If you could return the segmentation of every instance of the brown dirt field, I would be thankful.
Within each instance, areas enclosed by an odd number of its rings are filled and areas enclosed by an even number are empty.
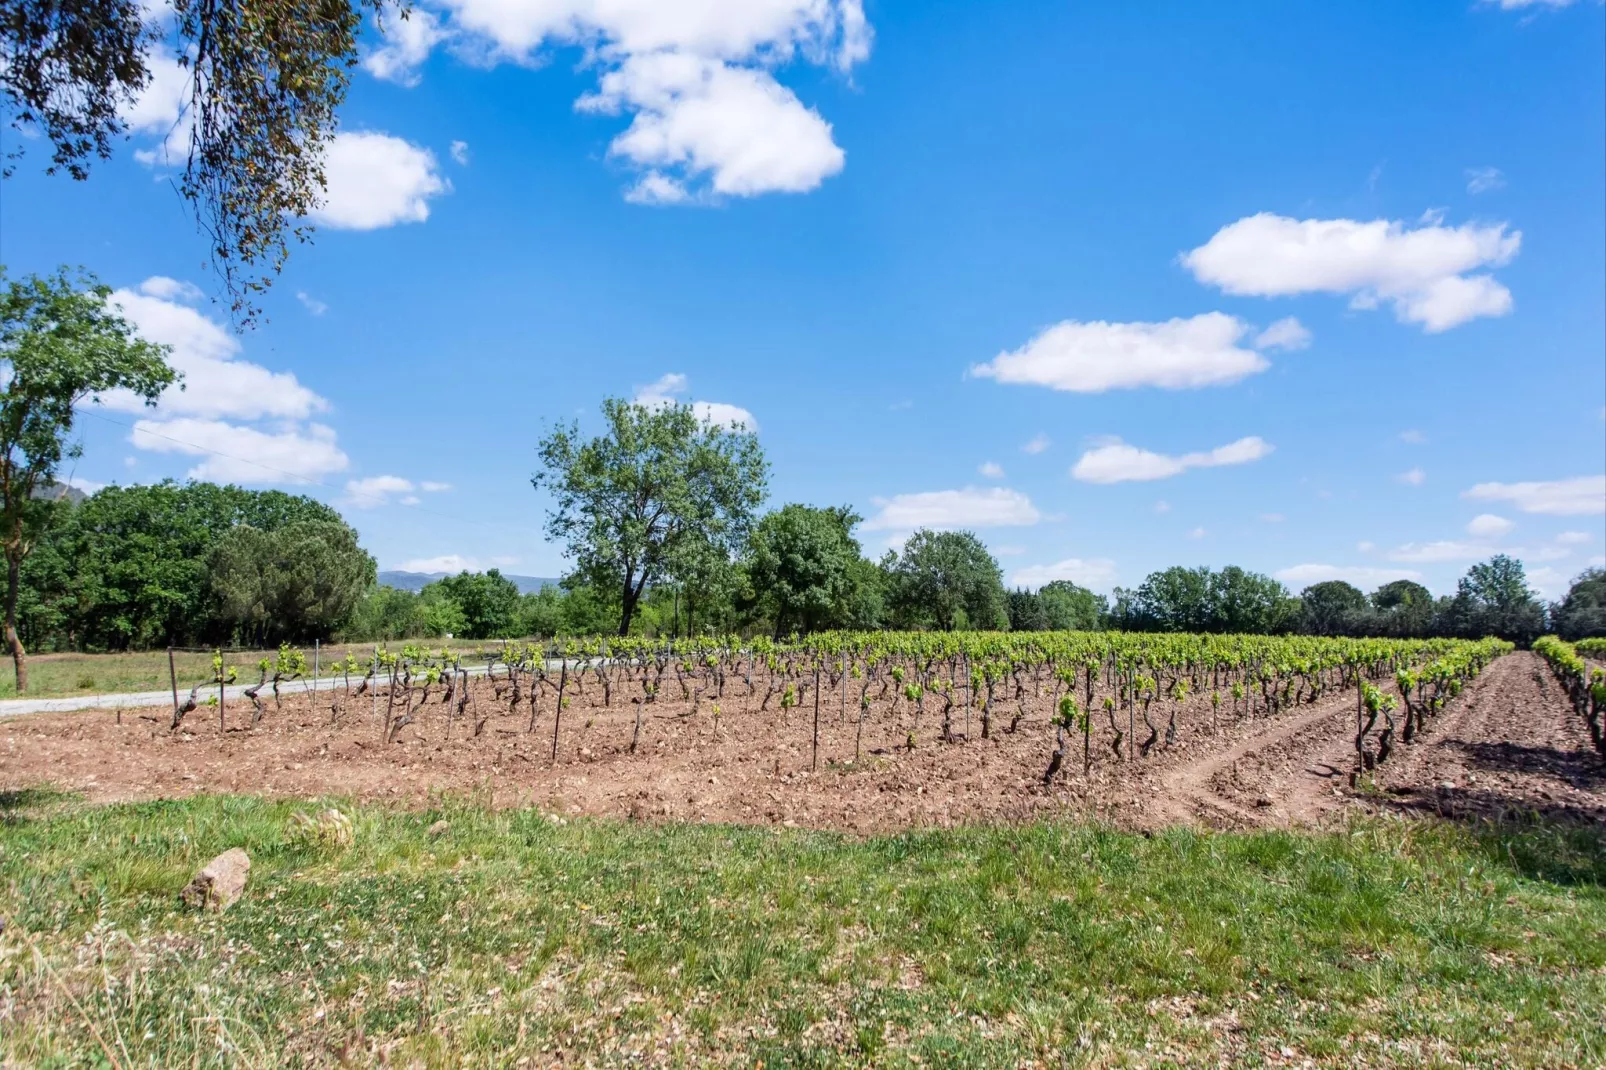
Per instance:
[[[784,715],[730,689],[716,731],[710,705],[662,701],[645,706],[639,753],[629,754],[636,707],[620,696],[605,710],[594,686],[563,712],[557,761],[552,762],[552,694],[544,695],[531,733],[528,702],[510,714],[484,679],[473,682],[475,705],[495,712],[475,739],[472,714],[447,726],[446,708],[433,699],[393,744],[384,744],[369,696],[347,701],[332,726],[329,695],[290,694],[252,730],[246,703],[230,703],[228,731],[219,732],[215,710],[196,709],[177,734],[167,731],[168,710],[104,711],[23,716],[0,723],[0,791],[48,783],[102,801],[172,798],[203,792],[247,792],[311,798],[329,794],[423,806],[435,792],[475,793],[497,805],[537,805],[553,812],[643,819],[791,824],[863,833],[1074,814],[1145,828],[1195,820],[1232,827],[1316,822],[1350,804],[1434,813],[1464,798],[1436,787],[1444,783],[1500,792],[1505,805],[1554,804],[1564,813],[1606,819],[1606,782],[1583,728],[1537,658],[1523,653],[1498,660],[1409,748],[1402,747],[1376,778],[1387,794],[1358,796],[1348,788],[1354,696],[1345,692],[1269,717],[1230,714],[1225,700],[1215,728],[1207,699],[1196,694],[1179,708],[1177,742],[1163,743],[1170,702],[1157,700],[1151,713],[1162,740],[1144,760],[1115,760],[1107,717],[1095,709],[1091,776],[1082,775],[1081,739],[1068,738],[1064,772],[1046,789],[1041,780],[1055,742],[1048,696],[1029,700],[1017,732],[1007,731],[1016,704],[999,701],[991,739],[982,739],[975,712],[969,741],[941,743],[932,702],[916,725],[909,703],[878,702],[865,720],[861,760],[854,762],[854,701],[844,721],[837,691],[822,696],[819,769],[810,771],[813,701]],[[956,731],[964,732],[964,710],[954,710]]]

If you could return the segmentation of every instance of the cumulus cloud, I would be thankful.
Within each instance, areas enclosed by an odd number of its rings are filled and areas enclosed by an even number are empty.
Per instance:
[[[446,554],[433,557],[409,559],[397,566],[397,571],[431,574],[445,573],[454,574],[466,571],[481,571],[481,564],[478,558],[457,554]]]
[[[359,508],[376,508],[390,504],[398,495],[402,504],[417,504],[419,500],[411,495],[415,488],[411,481],[395,475],[378,475],[346,482],[346,495],[344,503]]]
[[[670,204],[688,198],[687,184],[704,180],[714,195],[749,196],[770,192],[806,192],[843,168],[846,154],[833,140],[830,124],[764,71],[682,53],[660,52],[630,57],[602,78],[599,90],[576,103],[579,110],[606,114],[633,113],[631,124],[611,142],[610,153],[650,172],[632,191],[631,200]]]
[[[1560,516],[1606,514],[1606,475],[1576,477],[1563,480],[1509,483],[1491,482],[1477,484],[1463,493],[1461,497],[1472,500],[1509,502],[1523,512]]]
[[[317,482],[329,474],[346,470],[349,462],[330,427],[306,421],[329,408],[328,402],[289,372],[276,372],[242,358],[239,337],[192,305],[202,295],[189,283],[156,275],[133,289],[116,289],[109,298],[144,340],[170,346],[169,363],[184,376],[182,383],[164,391],[153,410],[128,391],[109,391],[99,401],[112,410],[145,414],[136,424],[129,440],[138,450],[207,458],[187,472],[189,477],[253,485]]]
[[[1504,266],[1519,252],[1521,232],[1509,231],[1506,224],[1445,226],[1433,220],[1413,228],[1400,221],[1300,220],[1262,212],[1223,227],[1203,245],[1182,255],[1181,261],[1199,281],[1236,295],[1272,297],[1318,292],[1350,296],[1351,308],[1368,309],[1387,302],[1401,321],[1420,324],[1427,332],[1441,332],[1478,317],[1507,315],[1514,304],[1509,290],[1489,274],[1472,272]]]
[[[206,458],[186,472],[187,478],[252,485],[312,483],[349,467],[349,457],[337,446],[335,431],[317,423],[264,430],[216,420],[181,418],[167,420],[144,419],[137,421],[129,440],[136,448],[159,453],[171,453]]]
[[[1144,387],[1187,389],[1233,383],[1269,368],[1269,362],[1254,348],[1240,344],[1252,328],[1245,322],[1223,313],[1215,312],[1161,322],[1064,321],[1041,332],[1023,346],[971,367],[969,374],[1006,383],[1037,385],[1068,392],[1089,393]],[[1295,348],[1308,343],[1309,333],[1291,317],[1258,334],[1253,345],[1262,348]]]
[[[1588,543],[1592,540],[1592,536],[1589,532],[1575,531],[1564,531],[1555,537],[1556,543],[1567,545],[1579,545]]]
[[[1307,348],[1311,343],[1313,335],[1296,317],[1286,317],[1275,322],[1255,337],[1255,348],[1265,349],[1297,350]]]
[[[1307,563],[1289,567],[1275,572],[1275,578],[1294,587],[1299,588],[1318,583],[1336,580],[1347,582],[1363,588],[1378,586],[1399,579],[1418,581],[1422,580],[1422,574],[1416,570],[1361,566],[1339,566],[1317,563]]]
[[[1106,588],[1114,582],[1116,574],[1114,561],[1104,558],[1083,559],[1079,558],[1070,558],[1050,564],[1034,565],[1023,568],[1013,573],[1010,580],[1011,585],[1036,590],[1048,583],[1056,581],[1067,581],[1089,588]]]
[[[1493,514],[1485,514],[1474,517],[1466,526],[1467,533],[1480,538],[1498,538],[1510,532],[1515,526],[1513,522],[1506,518]]]
[[[432,47],[449,38],[464,55],[478,62],[536,63],[551,47],[578,46],[601,72],[597,89],[576,101],[581,112],[628,115],[631,121],[610,145],[610,155],[640,172],[626,195],[638,203],[673,204],[715,197],[808,191],[842,169],[845,157],[828,122],[776,79],[777,69],[798,59],[846,73],[869,56],[872,34],[860,0],[659,0],[598,3],[594,0],[438,0],[443,19],[414,27],[392,22],[385,46],[370,53],[364,63],[379,76],[410,83]]]
[[[377,132],[343,132],[334,136],[325,153],[325,193],[321,204],[311,213],[313,220],[334,229],[369,230],[405,223],[423,222],[429,217],[429,200],[450,190],[450,185],[439,173],[434,154],[401,138]]]
[[[1170,478],[1192,468],[1214,467],[1254,462],[1270,454],[1275,448],[1257,436],[1250,436],[1211,450],[1177,455],[1165,455],[1133,446],[1116,439],[1084,452],[1070,472],[1079,481],[1102,484]]]
[[[437,43],[446,39],[448,34],[438,16],[424,8],[415,7],[384,22],[382,33],[383,44],[367,53],[362,60],[362,66],[376,78],[411,87],[420,81],[419,69]]]
[[[182,165],[187,155],[193,121],[187,106],[193,89],[192,72],[168,49],[157,45],[145,59],[150,79],[137,96],[120,110],[120,115],[131,133],[153,136],[158,140],[154,146],[135,150],[134,157],[142,164],[153,167],[168,167]]]
[[[301,384],[293,373],[272,371],[239,358],[239,339],[221,324],[187,303],[201,296],[195,286],[159,276],[147,280],[134,290],[116,289],[107,301],[116,306],[144,340],[170,346],[169,363],[184,376],[183,383],[162,393],[157,409],[162,416],[257,419],[271,417],[299,420],[328,408],[326,400]],[[144,401],[125,391],[111,391],[100,399],[108,408],[128,412],[146,412]]]
[[[865,530],[878,531],[911,532],[920,528],[943,529],[1030,526],[1039,522],[1041,515],[1027,495],[1009,488],[968,488],[903,494],[872,500],[880,511],[863,524]]]
[[[720,426],[741,427],[749,432],[757,432],[759,427],[755,417],[746,409],[726,403],[699,401],[683,402],[677,397],[688,391],[688,380],[684,374],[668,373],[652,384],[639,388],[633,400],[637,404],[656,410],[670,405],[688,404],[699,421]]]

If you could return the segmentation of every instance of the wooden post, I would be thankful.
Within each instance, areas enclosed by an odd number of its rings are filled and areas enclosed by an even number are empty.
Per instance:
[[[556,699],[554,718],[554,728],[551,752],[551,761],[556,763],[561,715],[566,687],[567,669],[567,658],[560,650],[560,683]]]
[[[221,649],[219,649],[218,683],[219,689],[219,726],[220,736],[225,730],[225,701],[226,697],[225,686],[226,674],[223,670],[221,655]]]
[[[817,769],[818,758],[820,712],[820,663],[816,658],[815,673],[813,735],[812,742],[811,771]],[[846,693],[844,684],[844,704]]]
[[[173,707],[176,717],[179,706],[176,683],[176,671],[174,663],[174,654],[172,646],[169,646],[167,651],[169,660],[170,674],[170,681],[172,689]]]

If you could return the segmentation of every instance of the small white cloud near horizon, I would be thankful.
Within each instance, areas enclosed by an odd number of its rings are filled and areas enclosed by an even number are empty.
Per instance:
[[[1469,500],[1509,502],[1522,512],[1559,516],[1593,515],[1606,513],[1606,475],[1575,477],[1561,480],[1511,483],[1490,482],[1477,484],[1460,495]]]
[[[1435,563],[1483,559],[1503,551],[1499,548],[1487,543],[1471,543],[1454,540],[1439,540],[1426,543],[1406,543],[1388,552],[1389,560],[1412,563]]]
[[[1421,486],[1425,481],[1426,475],[1423,469],[1419,467],[1414,467],[1395,476],[1396,481],[1409,486]]]
[[[1274,578],[1292,586],[1301,587],[1337,580],[1347,582],[1362,588],[1378,586],[1400,579],[1421,582],[1422,574],[1415,570],[1365,566],[1338,566],[1321,563],[1308,563],[1288,567],[1274,573]]]
[[[1065,392],[1091,393],[1148,387],[1177,390],[1231,384],[1271,367],[1258,349],[1299,349],[1309,345],[1311,334],[1292,316],[1276,322],[1255,337],[1251,348],[1241,344],[1252,329],[1248,323],[1218,311],[1161,322],[1062,321],[1040,332],[1020,348],[1000,353],[989,361],[971,366],[967,374],[1004,383],[1041,386]]]
[[[1001,479],[1005,477],[1005,473],[1002,466],[992,461],[987,461],[978,467],[979,474],[987,478],[994,479]]]
[[[1051,441],[1045,433],[1039,433],[1020,447],[1021,451],[1029,455],[1039,455],[1046,451],[1051,445]]]
[[[741,407],[720,402],[682,401],[676,396],[688,392],[688,378],[681,373],[667,373],[655,382],[639,388],[633,399],[634,403],[655,410],[672,405],[689,405],[699,422],[733,428],[740,425],[748,432],[755,433],[759,431],[758,422],[751,412]]]
[[[434,493],[446,492],[453,489],[452,484],[444,482],[434,481],[421,481],[419,485],[419,489],[425,492]]]
[[[998,487],[981,488],[967,487],[962,489],[900,494],[871,500],[881,510],[863,524],[865,531],[911,532],[923,528],[942,530],[1036,525],[1043,517],[1026,495],[1013,489]]]
[[[1475,537],[1484,538],[1498,538],[1510,532],[1516,525],[1507,518],[1492,514],[1485,513],[1474,517],[1466,526],[1467,533]]]
[[[436,158],[429,150],[387,134],[368,131],[350,131],[338,133],[328,145],[324,160],[325,185],[323,201],[309,215],[315,222],[334,229],[372,230],[404,223],[423,223],[430,214],[429,200],[450,191],[450,183],[439,174]]]
[[[342,503],[360,509],[377,508],[391,504],[414,505],[420,504],[420,500],[413,492],[420,489],[428,489],[430,485],[416,486],[412,481],[402,477],[386,474],[347,481],[345,488],[346,493]]]
[[[1092,589],[1106,589],[1113,583],[1116,577],[1115,562],[1106,558],[1069,558],[1050,564],[1028,566],[1014,572],[1009,579],[1012,586],[1036,590],[1048,583],[1056,581],[1067,581]]]
[[[434,557],[412,559],[399,564],[393,571],[428,574],[454,574],[465,571],[481,571],[479,558],[455,554],[445,554]]]
[[[1579,545],[1589,543],[1594,538],[1590,533],[1581,531],[1565,531],[1554,537],[1557,543],[1565,545]]]
[[[1198,281],[1237,296],[1280,297],[1311,293],[1349,295],[1352,309],[1371,309],[1388,302],[1400,321],[1418,324],[1428,333],[1440,333],[1476,318],[1506,316],[1514,306],[1510,291],[1485,270],[1506,266],[1518,253],[1522,235],[1504,223],[1450,227],[1431,220],[1415,227],[1394,220],[1294,219],[1263,211],[1222,227],[1205,244],[1181,255],[1181,262]]]
[[[1250,436],[1211,450],[1173,456],[1142,449],[1115,439],[1084,452],[1070,472],[1079,481],[1103,484],[1170,478],[1190,469],[1235,465],[1259,461],[1275,449],[1258,436]]]
[[[253,486],[314,483],[349,466],[349,458],[337,445],[334,430],[321,424],[294,425],[266,431],[215,420],[181,418],[169,420],[145,419],[137,421],[128,439],[137,449],[160,453],[172,453],[206,458],[185,473],[191,479]]]

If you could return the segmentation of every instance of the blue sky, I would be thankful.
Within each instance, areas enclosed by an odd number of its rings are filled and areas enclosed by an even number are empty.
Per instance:
[[[895,3],[843,0],[425,0],[409,22],[370,35],[328,166],[331,185],[315,243],[295,250],[257,330],[231,335],[194,226],[168,180],[185,133],[171,61],[129,114],[134,136],[84,184],[44,177],[36,146],[0,191],[0,254],[13,274],[78,263],[98,273],[146,334],[175,344],[190,387],[147,413],[113,399],[84,420],[78,481],[125,483],[192,474],[310,492],[340,506],[384,567],[485,567],[552,576],[564,563],[540,534],[545,503],[529,485],[538,437],[558,419],[594,429],[604,395],[709,404],[712,417],[749,414],[772,462],[771,503],[853,504],[872,556],[919,524],[976,529],[1016,583],[1068,577],[1106,591],[1170,564],[1237,564],[1279,575],[1293,588],[1338,575],[1368,588],[1404,574],[1445,593],[1471,562],[1499,549],[1518,553],[1548,596],[1603,553],[1606,535],[1606,19],[1595,0],[1416,3]]]

